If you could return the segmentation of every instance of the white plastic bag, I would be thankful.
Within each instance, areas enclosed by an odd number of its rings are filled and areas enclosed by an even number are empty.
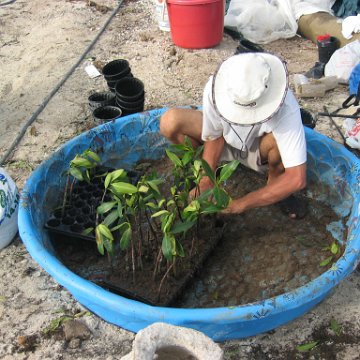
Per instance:
[[[11,242],[15,235],[18,229],[18,224],[17,217],[18,213],[19,195],[18,191],[14,182],[10,176],[7,173],[4,168],[0,167],[0,250],[6,246]]]
[[[232,28],[236,28],[238,32],[242,34],[247,39],[257,44],[266,43],[282,38],[289,38],[295,36],[297,29],[297,24],[292,9],[290,0],[231,0],[224,22],[225,26]]]
[[[335,0],[292,0],[291,2],[295,18],[296,18],[297,21],[301,16],[315,13],[320,12],[326,12],[332,14],[333,14],[332,8],[333,4],[334,6]]]
[[[360,40],[356,40],[335,51],[328,62],[325,66],[324,72],[325,76],[337,76],[339,83],[348,84],[350,75],[355,66],[360,62]]]
[[[352,148],[359,149],[360,149],[360,119],[354,120],[355,119],[346,118],[344,121],[343,125],[346,131],[345,134],[346,140],[346,144]]]

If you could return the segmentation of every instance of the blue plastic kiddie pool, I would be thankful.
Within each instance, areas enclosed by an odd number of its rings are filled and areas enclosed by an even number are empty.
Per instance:
[[[136,332],[155,322],[165,322],[198,330],[217,341],[242,338],[271,330],[302,315],[324,299],[335,286],[355,269],[359,260],[360,241],[359,198],[360,163],[358,158],[337,143],[311,129],[305,128],[308,148],[308,178],[323,184],[331,189],[331,196],[327,195],[323,200],[328,202],[341,217],[348,216],[346,246],[343,255],[331,268],[307,284],[289,292],[259,302],[233,307],[187,309],[183,308],[155,307],[114,294],[75,274],[65,267],[57,257],[44,227],[51,211],[55,207],[59,190],[65,186],[65,178],[62,174],[73,157],[89,148],[97,152],[108,166],[129,168],[141,159],[156,159],[164,156],[164,150],[168,143],[159,133],[159,118],[166,109],[159,109],[127,116],[94,128],[69,141],[38,167],[29,178],[22,193],[19,214],[19,233],[32,258],[73,295],[84,306],[105,320],[128,330]]]

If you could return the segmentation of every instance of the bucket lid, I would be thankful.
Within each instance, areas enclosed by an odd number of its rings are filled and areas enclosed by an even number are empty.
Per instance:
[[[200,5],[212,3],[218,3],[218,2],[222,3],[224,1],[222,0],[167,0],[167,3],[172,4],[188,6],[195,5]]]

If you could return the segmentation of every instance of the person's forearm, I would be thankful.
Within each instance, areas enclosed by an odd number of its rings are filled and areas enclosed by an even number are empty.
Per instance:
[[[224,143],[225,143],[224,139],[221,135],[221,137],[214,140],[204,142],[204,149],[202,158],[208,163],[211,168],[215,171],[222,153],[224,147]]]
[[[278,202],[286,198],[293,193],[305,187],[306,183],[306,165],[302,165],[297,168],[284,173],[273,181],[262,188],[249,193],[241,198],[233,200],[225,211],[229,213],[240,213],[253,208],[270,205]]]

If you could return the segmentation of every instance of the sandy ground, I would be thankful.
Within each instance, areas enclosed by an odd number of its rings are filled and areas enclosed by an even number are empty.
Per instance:
[[[15,139],[18,133],[38,107],[79,58],[118,4],[112,0],[87,1],[83,0],[58,0],[45,3],[39,0],[19,0],[0,8],[0,155],[4,155]],[[130,351],[134,334],[109,324],[89,313],[32,260],[18,237],[12,244],[0,252],[0,359],[118,359]],[[222,42],[213,49],[187,50],[174,46],[169,33],[159,30],[153,3],[149,0],[135,1],[128,0],[123,3],[120,10],[88,55],[96,59],[95,64],[99,67],[116,58],[124,58],[129,61],[133,74],[145,83],[147,109],[178,105],[200,104],[203,86],[219,62],[234,52],[238,42],[225,34]],[[358,300],[360,296],[360,276],[354,273],[339,285],[330,297],[310,312],[298,319],[269,333],[250,338],[221,344],[225,352],[225,359],[360,359],[360,310]],[[91,79],[84,70],[85,62],[82,62],[28,129],[19,145],[7,160],[5,167],[21,189],[31,172],[59,146],[71,138],[94,125],[87,103],[88,95],[96,90],[106,90],[106,84],[102,77]],[[283,57],[288,63],[290,75],[307,71],[317,59],[316,45],[305,39],[295,37],[265,45],[265,49]],[[315,112],[322,111],[324,105],[336,109],[348,95],[346,86],[339,86],[324,97],[315,99],[299,99],[301,105]],[[317,130],[341,143],[342,139],[327,118],[318,118]],[[73,335],[60,320],[65,315],[87,326],[84,330],[79,326],[80,335]],[[297,345],[318,340],[322,344],[310,353],[302,354],[295,349]],[[335,335],[329,325],[333,318],[342,327],[341,335]]]

